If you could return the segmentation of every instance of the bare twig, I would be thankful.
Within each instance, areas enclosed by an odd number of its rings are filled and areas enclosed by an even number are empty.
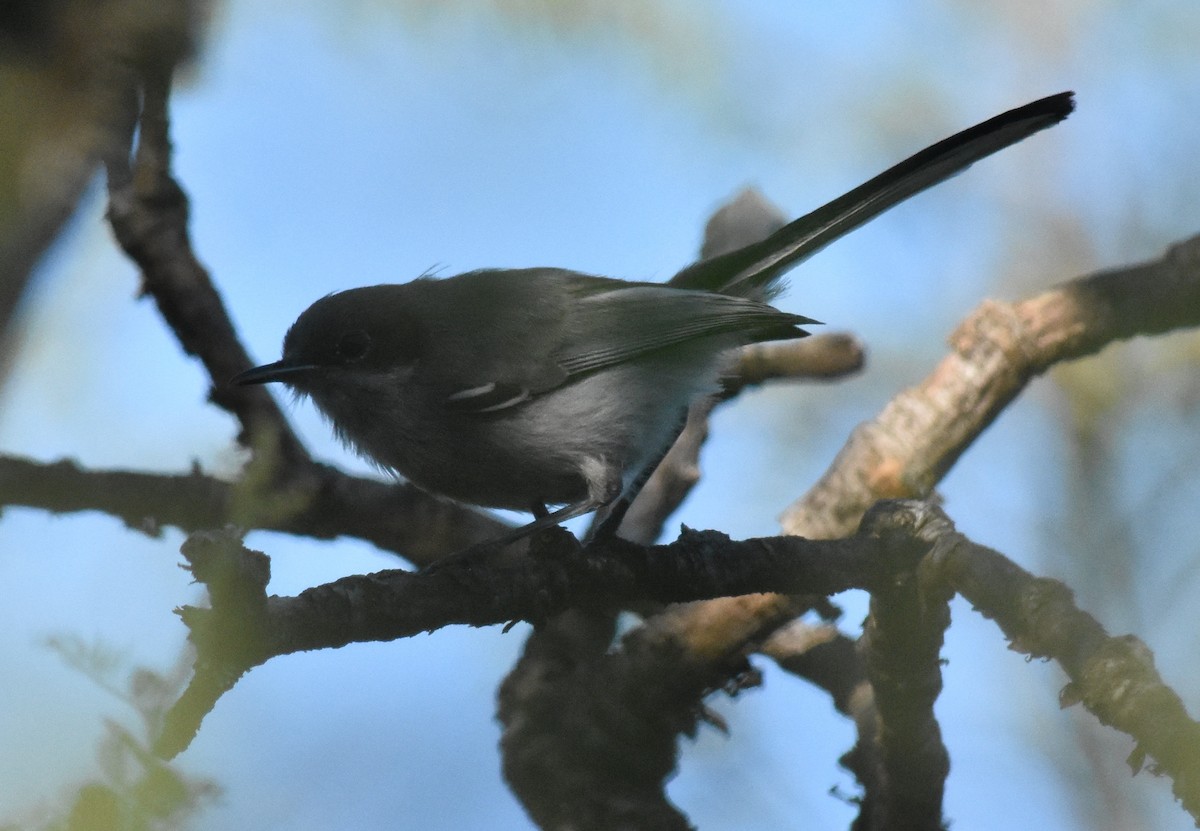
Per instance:
[[[817,536],[842,534],[871,503],[880,498],[905,498],[926,496],[964,451],[1031,380],[1057,363],[1090,355],[1119,340],[1200,326],[1200,239],[1200,235],[1173,246],[1160,260],[1083,277],[1016,304],[985,301],[950,337],[952,351],[923,383],[898,395],[875,420],[860,426],[833,465],[811,491],[787,510],[782,519],[785,532]]]
[[[849,333],[829,333],[798,340],[756,344],[745,347],[740,351],[737,369],[725,388],[730,391],[738,391],[747,386],[759,385],[771,380],[834,380],[859,372],[865,363],[865,349],[860,340]]]

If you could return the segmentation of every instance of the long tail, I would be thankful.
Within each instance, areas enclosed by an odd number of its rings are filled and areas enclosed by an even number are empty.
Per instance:
[[[838,238],[860,226],[900,202],[967,169],[971,164],[1064,120],[1074,109],[1073,92],[1062,92],[1013,109],[956,134],[921,151],[838,198],[792,222],[758,243],[692,264],[673,277],[669,284],[682,288],[702,289],[740,296],[771,295],[771,283],[789,269]]]

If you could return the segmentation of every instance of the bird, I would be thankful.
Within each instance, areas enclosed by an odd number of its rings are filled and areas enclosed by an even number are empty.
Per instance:
[[[735,347],[758,342],[802,338],[817,320],[773,308],[784,273],[832,242],[900,202],[966,169],[969,165],[1065,119],[1074,109],[1073,92],[1064,92],[1015,108],[942,140],[755,243],[688,265],[665,283],[630,281],[547,267],[477,270],[450,277],[423,276],[408,282],[351,288],[319,298],[298,317],[284,336],[281,360],[249,369],[231,380],[238,386],[280,382],[317,405],[342,441],[381,467],[432,493],[477,506],[530,511],[534,519],[491,542],[504,545],[551,525],[604,508],[608,511],[600,533],[615,533],[625,509],[679,434],[689,404],[717,389]]]

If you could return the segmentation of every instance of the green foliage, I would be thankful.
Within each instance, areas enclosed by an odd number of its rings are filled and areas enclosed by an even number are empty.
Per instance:
[[[126,668],[128,661],[120,652],[102,643],[89,643],[72,634],[48,637],[45,644],[69,665],[130,708],[137,720],[136,730],[110,719],[105,722],[106,730],[96,749],[96,774],[63,795],[60,805],[38,807],[39,819],[0,825],[0,831],[161,831],[186,829],[205,807],[219,797],[220,787],[212,780],[185,773],[178,764],[166,763],[149,750],[161,727],[163,714],[184,688],[191,660],[187,649],[165,674],[143,667]]]

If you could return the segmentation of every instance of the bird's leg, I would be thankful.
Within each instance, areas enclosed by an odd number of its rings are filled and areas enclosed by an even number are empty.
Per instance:
[[[482,544],[488,546],[504,546],[520,540],[546,528],[550,528],[568,520],[596,510],[607,503],[591,499],[570,504],[549,512],[543,504],[539,503],[534,511],[535,519],[527,524],[513,529]]]
[[[615,477],[597,476],[590,484],[588,499],[566,505],[553,511],[548,511],[544,503],[536,502],[530,506],[534,521],[513,529],[483,544],[490,546],[504,546],[525,538],[537,532],[582,515],[608,507],[604,515],[596,517],[583,538],[584,543],[614,537],[627,511],[653,473],[659,466],[686,426],[688,412],[685,407],[670,438],[648,464],[642,467],[628,487],[621,491],[619,482]]]
[[[584,544],[615,537],[628,510],[654,472],[662,462],[686,427],[689,411],[685,408],[675,428],[659,453],[641,469],[618,499],[610,504],[607,511],[597,514],[584,537]]]

